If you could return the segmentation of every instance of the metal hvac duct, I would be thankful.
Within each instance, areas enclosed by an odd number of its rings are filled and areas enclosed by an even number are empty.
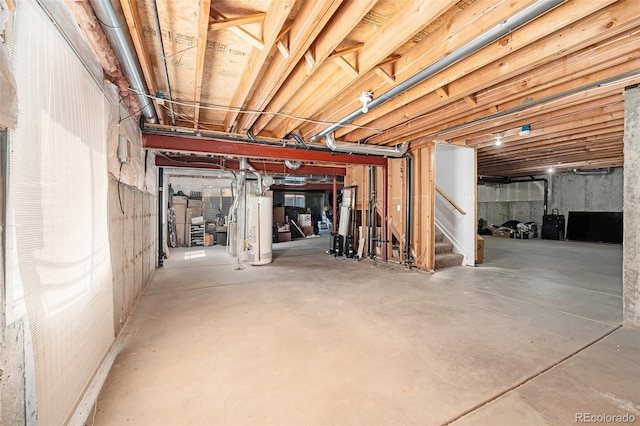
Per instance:
[[[353,153],[362,154],[369,154],[381,156],[396,157],[394,158],[402,157],[407,151],[408,147],[408,143],[404,142],[394,147],[367,145],[343,142],[336,142],[333,137],[333,133],[329,133],[324,136],[326,146],[333,151],[343,152],[353,154]]]
[[[92,7],[117,57],[121,64],[132,89],[133,89],[143,115],[150,123],[157,123],[157,116],[151,101],[147,96],[148,90],[145,83],[142,78],[139,64],[136,57],[132,54],[133,50],[128,37],[126,35],[110,0],[89,0]]]
[[[613,173],[613,169],[611,168],[605,168],[601,169],[589,170],[573,169],[573,174],[578,175],[586,176],[589,175],[599,175],[597,176],[609,175]]]
[[[534,4],[518,13],[472,40],[453,52],[432,64],[395,87],[382,94],[367,104],[368,112],[396,96],[410,89],[439,72],[474,53],[512,31],[564,2],[564,0],[540,0]],[[317,141],[359,117],[365,113],[360,108],[310,138],[311,143]]]

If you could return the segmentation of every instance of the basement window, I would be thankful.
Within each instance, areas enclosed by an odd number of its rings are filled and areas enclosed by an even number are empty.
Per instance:
[[[285,193],[284,198],[284,206],[300,207],[304,208],[305,206],[305,195],[303,194],[293,194],[289,193],[289,194]]]

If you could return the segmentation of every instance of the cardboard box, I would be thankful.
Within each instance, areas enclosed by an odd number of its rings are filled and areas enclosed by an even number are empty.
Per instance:
[[[176,224],[176,230],[175,228],[176,236],[176,243],[178,247],[181,247],[185,245],[185,233],[186,231],[185,224]]]
[[[485,242],[483,237],[477,235],[476,242],[476,264],[480,264],[483,263],[484,253],[484,246]]]
[[[203,207],[203,201],[201,200],[188,199],[188,208],[197,208],[202,209]]]
[[[281,225],[285,223],[285,207],[274,207],[273,210],[273,223],[275,224],[279,224]]]
[[[192,218],[202,216],[202,208],[187,208],[186,211],[186,219],[185,223],[192,223]]]
[[[301,227],[312,226],[311,215],[309,214],[299,214],[298,217],[298,222]]]
[[[186,204],[174,204],[173,209],[174,209],[175,219],[175,223],[178,224],[185,224],[186,222]]]
[[[210,246],[214,244],[214,235],[210,234],[205,234],[204,239],[204,245],[206,246]]]
[[[201,225],[205,223],[203,216],[197,216],[191,218],[191,224],[197,225]]]
[[[499,230],[497,229],[492,231],[492,236],[496,237],[511,238],[512,236],[512,231],[510,230]]]
[[[291,241],[291,232],[278,232],[278,238],[279,242],[284,242]]]
[[[302,226],[302,230],[305,236],[309,236],[314,235],[314,230],[313,226]]]

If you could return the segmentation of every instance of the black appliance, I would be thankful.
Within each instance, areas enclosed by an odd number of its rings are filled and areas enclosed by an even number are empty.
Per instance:
[[[544,215],[543,219],[541,237],[541,239],[564,240],[565,238],[565,219],[564,215],[556,215],[553,214],[549,215]]]
[[[355,255],[354,243],[354,239],[353,235],[348,235],[346,240],[345,255],[345,256],[349,258],[353,258]]]
[[[343,256],[344,252],[343,253],[344,245],[344,238],[343,236],[338,234],[334,234],[333,237],[333,252],[334,256]]]

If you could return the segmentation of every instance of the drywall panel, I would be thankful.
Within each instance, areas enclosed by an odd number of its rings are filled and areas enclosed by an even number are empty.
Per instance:
[[[474,213],[476,206],[475,155],[473,149],[453,146],[436,145],[436,185],[446,196],[460,207],[466,214],[462,214],[458,211],[440,195],[436,195],[435,208],[435,216],[445,234],[449,233],[448,238],[453,237],[454,251],[464,254],[467,266],[475,264],[475,248],[476,226]]]

